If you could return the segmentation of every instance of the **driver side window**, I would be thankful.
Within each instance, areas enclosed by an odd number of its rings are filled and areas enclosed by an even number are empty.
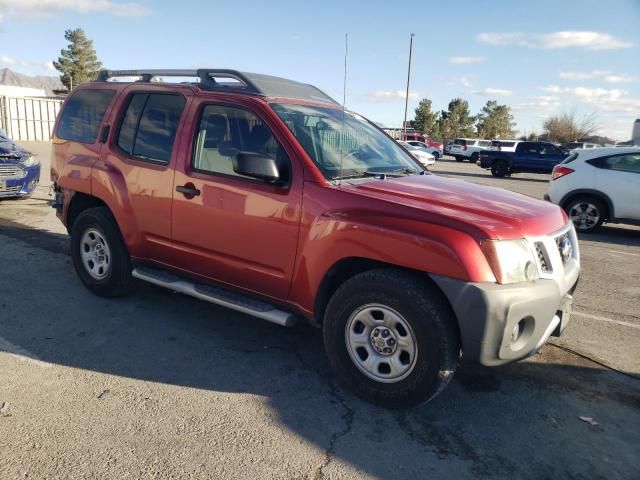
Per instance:
[[[284,178],[288,177],[290,170],[290,161],[283,148],[275,138],[268,126],[255,114],[247,110],[217,105],[208,105],[203,110],[195,141],[195,146],[192,161],[192,168],[198,172],[245,178],[250,178],[234,172],[233,163],[234,156],[240,152],[248,152],[261,154],[275,159],[281,174]]]

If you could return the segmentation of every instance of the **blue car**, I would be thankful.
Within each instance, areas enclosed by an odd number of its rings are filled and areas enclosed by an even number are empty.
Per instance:
[[[4,131],[0,129],[0,199],[9,197],[12,198],[29,197],[34,191],[40,179],[40,162],[26,150],[18,145],[6,135]]]

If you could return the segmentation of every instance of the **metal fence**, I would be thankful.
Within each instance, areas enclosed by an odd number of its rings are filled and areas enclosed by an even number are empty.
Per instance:
[[[61,106],[63,99],[56,97],[20,97],[0,96],[0,128],[6,131],[9,137],[14,140],[29,141],[47,141],[51,139],[51,135],[55,120]]]

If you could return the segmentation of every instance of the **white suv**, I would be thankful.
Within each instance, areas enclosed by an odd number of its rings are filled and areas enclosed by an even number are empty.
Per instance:
[[[566,160],[554,168],[546,199],[563,207],[579,232],[591,232],[600,226],[603,222],[640,224],[640,147],[609,147],[605,148],[575,150]]]
[[[475,163],[479,158],[480,151],[487,149],[491,144],[491,140],[486,140],[462,138],[456,138],[450,149],[450,155],[454,156],[457,161],[461,162],[466,159]]]

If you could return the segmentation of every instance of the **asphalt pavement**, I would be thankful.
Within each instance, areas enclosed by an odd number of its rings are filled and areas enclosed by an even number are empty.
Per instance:
[[[523,362],[495,369],[462,366],[447,389],[430,403],[408,411],[391,411],[368,405],[335,385],[324,356],[320,331],[303,324],[287,329],[142,283],[124,299],[95,298],[78,281],[68,255],[68,236],[46,203],[48,198],[47,174],[33,199],[0,203],[0,479],[31,478],[248,478],[307,479],[398,478],[575,478],[640,479],[640,290],[640,229],[607,225],[600,233],[579,238],[584,270],[576,296],[575,314],[565,336]],[[541,199],[549,176],[521,175],[499,181],[475,166],[442,159],[432,170],[439,174],[510,189]],[[30,144],[47,169],[48,144]]]

